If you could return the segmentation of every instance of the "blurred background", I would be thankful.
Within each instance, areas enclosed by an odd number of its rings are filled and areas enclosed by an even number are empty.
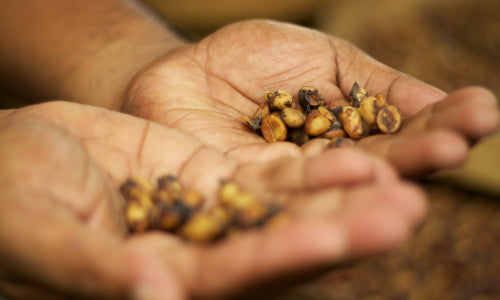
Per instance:
[[[448,92],[466,85],[482,85],[492,90],[499,99],[500,91],[500,1],[496,0],[254,0],[142,0],[154,9],[182,34],[196,40],[231,22],[252,18],[269,18],[304,25],[346,39],[385,64],[425,81]],[[479,142],[474,148],[466,164],[458,169],[440,173],[420,181],[431,197],[430,216],[414,238],[400,249],[336,268],[325,276],[280,295],[275,299],[476,299],[500,299],[500,183],[500,133]]]

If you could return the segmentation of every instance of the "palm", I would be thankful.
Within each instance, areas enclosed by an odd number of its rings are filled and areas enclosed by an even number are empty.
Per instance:
[[[357,152],[334,150],[315,158],[283,158],[267,163],[240,163],[188,136],[144,120],[95,108],[67,103],[50,103],[26,108],[2,118],[3,124],[15,124],[4,127],[12,131],[0,131],[0,136],[24,141],[5,148],[2,156],[24,164],[14,166],[14,175],[31,174],[28,179],[21,177],[23,186],[12,186],[7,190],[15,192],[0,199],[3,227],[20,233],[14,236],[0,231],[2,245],[9,245],[2,253],[15,253],[15,259],[9,263],[16,278],[25,278],[21,283],[1,277],[0,288],[13,296],[29,296],[41,299],[49,293],[64,293],[70,290],[92,295],[98,290],[108,292],[104,296],[125,294],[140,281],[150,281],[172,298],[176,291],[198,297],[217,297],[228,294],[249,284],[294,270],[325,266],[340,260],[386,249],[401,241],[423,216],[424,206],[421,194],[412,187],[398,181],[390,169],[378,161]],[[204,192],[210,201],[215,201],[220,178],[232,178],[258,193],[286,199],[290,210],[295,216],[288,225],[275,231],[250,232],[209,247],[199,247],[187,244],[170,235],[156,232],[128,237],[122,216],[122,200],[116,188],[127,176],[138,175],[152,179],[164,173],[178,175],[184,184]],[[40,269],[45,269],[43,279],[28,285]],[[26,234],[30,235],[29,247],[37,246],[37,252],[26,251]],[[17,221],[19,215],[31,216],[21,224]],[[359,182],[359,187],[348,189],[341,187]],[[29,195],[38,190],[36,203]],[[66,274],[78,274],[78,280]],[[60,260],[52,260],[55,254]]]
[[[465,157],[466,139],[477,138],[489,133],[497,127],[497,116],[491,116],[491,107],[495,104],[494,97],[479,90],[465,91],[447,99],[439,112],[432,108],[432,104],[444,98],[445,94],[423,83],[381,65],[347,43],[315,31],[269,22],[256,21],[236,24],[226,27],[196,44],[171,53],[151,66],[138,76],[125,99],[124,109],[129,112],[162,123],[185,133],[239,161],[262,160],[272,157],[298,155],[300,149],[290,144],[267,146],[262,139],[250,132],[240,119],[241,115],[251,115],[259,103],[264,101],[263,92],[272,89],[283,89],[294,93],[303,85],[312,85],[318,87],[329,101],[343,103],[338,99],[344,99],[355,80],[364,86],[371,93],[384,93],[390,102],[398,106],[404,116],[408,118],[402,131],[394,137],[377,137],[364,139],[360,146],[382,156],[390,162],[404,175],[416,175],[437,169],[453,166]],[[473,119],[467,128],[457,125],[458,113],[470,113],[472,107],[473,115],[490,115],[488,121]],[[487,98],[488,105],[465,104],[459,98]],[[443,145],[449,145],[447,151],[439,152]],[[409,162],[408,152],[415,158]],[[431,104],[427,110],[422,109]]]

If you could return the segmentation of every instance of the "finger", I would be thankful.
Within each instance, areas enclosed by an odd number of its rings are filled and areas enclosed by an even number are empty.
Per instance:
[[[251,144],[245,144],[242,146],[238,147],[226,152],[227,156],[236,161],[240,163],[266,163],[285,157],[297,157],[301,156],[301,149],[294,144],[286,142],[274,143],[266,143],[263,139],[259,143]]]
[[[443,100],[433,105],[432,112],[426,121],[426,129],[429,130],[440,128],[444,128],[452,130],[466,137],[472,141],[491,134],[498,130],[499,124],[499,115],[497,101],[492,93],[484,88],[474,87],[469,87],[458,90],[448,96]]]
[[[378,207],[390,210],[394,212],[405,220],[406,224],[413,228],[419,225],[424,219],[427,214],[428,207],[427,196],[421,188],[414,184],[407,182],[394,182],[379,184],[366,184],[354,189],[344,189],[342,198],[345,198],[343,207],[350,214],[361,214],[365,211],[369,211]],[[352,224],[358,224],[357,221]]]
[[[186,273],[182,277],[186,289],[193,291],[195,298],[217,298],[276,279],[313,270],[319,270],[345,260],[390,249],[406,240],[414,227],[416,218],[421,218],[422,209],[413,203],[405,206],[405,201],[422,203],[425,199],[422,193],[409,186],[394,186],[394,194],[387,191],[388,186],[367,185],[359,191],[339,194],[342,201],[349,204],[332,217],[314,217],[306,215],[293,220],[286,226],[276,229],[248,232],[232,237],[213,246],[200,248],[194,247],[189,250],[175,251],[181,256],[168,260],[168,265],[176,265]],[[389,195],[389,199],[378,201],[370,201],[370,199],[381,199]],[[167,247],[162,250],[172,255],[172,249]],[[217,270],[219,276],[213,276],[213,270]],[[417,207],[419,213],[409,211]]]
[[[253,164],[244,166],[239,168],[236,173],[234,179],[242,184],[250,187],[254,190],[281,192],[285,192],[316,189],[331,186],[340,186],[372,180],[390,181],[397,177],[392,168],[380,160],[357,150],[351,149],[331,149],[315,157],[301,158],[285,158],[277,161],[271,164]],[[258,181],[252,181],[251,178],[258,179]]]
[[[398,212],[401,216],[405,217],[412,226],[419,224],[423,219],[427,212],[427,207],[426,196],[420,188],[412,184],[403,182],[390,182],[379,184],[359,184],[355,188],[347,189],[339,188],[322,190],[313,192],[291,193],[287,202],[286,209],[297,214],[321,218],[337,218],[338,214],[345,213],[351,211],[355,212],[379,207],[390,208]]]
[[[409,177],[413,177],[425,175],[437,170],[455,167],[463,163],[467,156],[468,150],[468,144],[462,136],[448,130],[436,130],[429,132],[417,133],[413,136],[394,136],[390,137],[382,136],[376,136],[364,139],[358,144],[363,148],[384,158],[388,161],[398,170],[401,175]]]
[[[20,201],[12,201],[8,211],[24,211],[22,218],[9,212],[1,213],[0,241],[3,246],[0,252],[3,273],[12,279],[21,279],[30,285],[44,287],[55,294],[77,297],[110,299],[129,298],[133,296],[139,299],[146,294],[157,294],[166,298],[182,299],[182,294],[176,287],[175,280],[167,271],[161,269],[145,254],[125,249],[122,241],[106,233],[88,229],[64,209],[58,208],[40,198],[30,204],[30,209],[26,209]],[[13,297],[17,289],[10,289]],[[38,213],[42,211],[47,214]]]

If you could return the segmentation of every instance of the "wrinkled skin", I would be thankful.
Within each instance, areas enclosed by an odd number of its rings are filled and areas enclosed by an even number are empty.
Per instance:
[[[453,167],[463,162],[467,155],[470,143],[495,131],[498,127],[498,115],[495,98],[489,91],[475,87],[464,88],[448,95],[435,88],[381,64],[346,42],[313,30],[290,25],[266,21],[247,21],[227,26],[198,43],[183,47],[167,54],[143,70],[131,85],[123,100],[123,111],[150,119],[185,133],[239,161],[256,160],[261,161],[282,156],[300,156],[302,152],[312,155],[322,151],[327,141],[317,140],[301,149],[291,144],[266,145],[263,139],[252,133],[239,117],[252,114],[260,103],[264,102],[264,92],[268,90],[281,89],[295,94],[302,85],[313,85],[321,90],[327,102],[343,104],[354,82],[358,82],[371,95],[383,93],[390,103],[397,106],[406,119],[401,131],[395,136],[375,136],[364,139],[359,143],[360,147],[378,155],[389,162],[404,176],[420,176],[436,170]]]
[[[238,292],[245,287],[294,271],[317,270],[341,261],[389,249],[402,242],[425,215],[425,196],[417,187],[399,180],[393,169],[380,160],[357,151],[334,149],[314,157],[282,158],[261,162],[240,162],[186,135],[142,119],[98,108],[65,102],[50,102],[16,110],[0,111],[0,164],[2,171],[0,178],[0,261],[3,267],[0,276],[0,292],[15,299],[70,299],[81,298],[126,299],[139,291],[153,293],[160,299],[218,298]],[[152,180],[165,173],[177,175],[183,184],[204,191],[210,201],[216,201],[217,185],[221,177],[234,179],[257,193],[288,201],[291,220],[279,228],[241,234],[211,246],[190,245],[169,234],[156,232],[129,236],[122,216],[123,202],[117,187],[127,176],[138,175]]]

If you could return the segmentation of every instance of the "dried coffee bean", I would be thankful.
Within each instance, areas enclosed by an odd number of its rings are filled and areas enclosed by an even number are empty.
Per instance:
[[[265,93],[268,105],[271,109],[261,106],[252,118],[242,117],[245,122],[264,137],[267,142],[274,142],[288,140],[300,146],[313,138],[318,137],[330,139],[336,137],[349,137],[353,139],[359,139],[378,132],[387,133],[395,133],[401,125],[400,117],[397,112],[392,109],[384,110],[384,114],[377,120],[378,112],[389,104],[382,93],[370,97],[365,89],[355,82],[352,87],[347,100],[351,104],[346,106],[339,106],[335,103],[341,103],[344,99],[327,103],[318,89],[311,86],[304,86],[299,89],[298,97],[294,98],[282,90],[278,90]],[[266,118],[266,125],[261,121]],[[273,111],[270,115],[269,110]]]
[[[226,200],[228,201],[221,203],[223,204],[227,207],[234,210],[244,210],[251,206],[253,203],[257,202],[257,200],[256,196],[247,192],[241,191],[240,192],[229,199]]]
[[[328,139],[332,139],[338,137],[347,137],[347,134],[343,128],[340,122],[341,121],[335,121],[330,127],[327,131],[320,135],[319,137]]]
[[[305,124],[304,123],[304,128],[306,133],[311,136],[318,136],[325,132],[330,128],[332,123],[331,123],[329,119],[319,112],[319,110],[315,109],[314,108],[307,116]]]
[[[241,189],[239,185],[232,181],[222,181],[220,186],[219,195],[220,200],[223,205],[229,206],[233,198],[237,196],[241,191]]]
[[[364,98],[368,96],[367,91],[356,82],[353,85],[349,94],[348,100],[350,105],[354,107],[358,108],[361,102]]]
[[[166,190],[158,189],[154,191],[152,195],[152,202],[156,205],[163,203],[170,205],[172,205],[179,199],[175,199],[171,194],[169,194]]]
[[[127,200],[131,198],[133,193],[134,196],[138,193],[146,195],[150,195],[154,190],[153,186],[146,180],[142,178],[138,177],[133,177],[128,179],[120,186],[120,190],[122,194]]]
[[[319,106],[317,109],[320,113],[332,123],[336,121],[336,118],[330,110],[325,106]]]
[[[151,195],[152,194],[146,193],[142,190],[140,189],[132,188],[127,190],[126,194],[123,195],[128,203],[134,202],[146,208],[153,206],[153,201]]]
[[[270,113],[269,106],[268,107],[267,103],[263,103],[259,105],[259,106],[252,116],[251,118],[247,116],[242,116],[241,118],[255,131],[259,130],[260,128],[262,119]]]
[[[309,135],[306,133],[304,128],[302,127],[299,128],[291,129],[289,135],[290,141],[299,146],[300,146],[308,142],[310,139]]]
[[[379,110],[376,118],[376,122],[377,126],[381,132],[385,133],[390,134],[396,133],[400,128],[402,121],[402,119],[398,108],[392,105],[388,105]]]
[[[203,196],[195,190],[183,189],[176,177],[168,175],[159,178],[157,188],[147,196],[143,191],[149,191],[149,187],[145,190],[136,188],[137,184],[131,180],[127,180],[122,186],[127,186],[122,190],[125,195],[132,197],[125,207],[124,215],[127,225],[132,233],[141,232],[147,230],[161,230],[175,234],[188,241],[202,243],[213,242],[226,235],[248,229],[266,225],[268,221],[281,212],[281,208],[277,205],[265,204],[259,201],[256,196],[243,190],[234,182],[221,182],[220,195],[220,202],[216,205],[202,211],[204,202]],[[151,201],[151,194],[155,197],[155,202]],[[174,199],[170,194],[178,194]],[[141,200],[145,196],[149,201]]]
[[[224,224],[222,224],[218,216],[206,213],[198,213],[191,218],[179,231],[178,234],[185,239],[192,242],[201,243],[205,243],[212,242],[216,240],[221,237],[224,233]]]
[[[297,128],[303,126],[305,122],[306,117],[302,111],[292,108],[285,107],[281,112],[280,115],[281,118],[288,127],[293,128]]]
[[[262,225],[268,214],[268,210],[266,206],[256,201],[247,204],[244,208],[236,209],[234,212],[234,219],[233,221],[235,225],[241,228],[249,228]]]
[[[269,91],[265,93],[265,96],[267,100],[267,103],[270,109],[276,111],[280,111],[286,107],[291,107],[292,105],[292,97],[288,92],[281,90],[277,90],[275,91]]]
[[[179,182],[177,177],[171,175],[167,175],[159,178],[157,183],[158,187],[159,190],[163,190],[167,192],[169,196],[170,197],[176,201],[183,197],[182,196],[183,191],[180,182]]]
[[[125,220],[128,227],[130,231],[135,232],[141,232],[146,230],[150,226],[151,212],[150,207],[144,206],[139,203],[134,201],[127,203],[125,210]]]
[[[197,191],[193,189],[186,189],[185,191],[181,202],[186,206],[190,208],[191,209],[196,210],[201,209],[204,203],[205,203],[205,199],[202,194]]]
[[[344,129],[350,138],[359,139],[365,136],[369,133],[368,129],[361,116],[357,109],[351,106],[343,106],[339,116],[340,121]]]
[[[378,92],[375,96],[376,99],[377,97],[377,104],[379,107],[383,107],[387,105],[388,105],[387,101],[383,94],[379,93]]]
[[[314,109],[324,104],[324,100],[323,97],[318,89],[314,87],[308,86],[304,86],[299,89],[298,95],[299,101],[302,106],[307,113],[309,113],[311,109]]]
[[[152,228],[167,231],[173,232],[179,228],[190,218],[194,211],[183,203],[175,203],[174,205],[170,205],[162,204],[155,206],[154,213]]]
[[[367,97],[361,101],[360,106],[358,109],[359,113],[360,111],[361,116],[367,125],[372,131],[377,129],[376,119],[378,111],[384,106],[379,106],[379,100],[375,97]]]
[[[271,114],[262,119],[261,130],[262,135],[266,141],[270,143],[273,142],[282,141],[286,140],[287,136],[287,128],[285,123],[281,119],[277,114]]]

